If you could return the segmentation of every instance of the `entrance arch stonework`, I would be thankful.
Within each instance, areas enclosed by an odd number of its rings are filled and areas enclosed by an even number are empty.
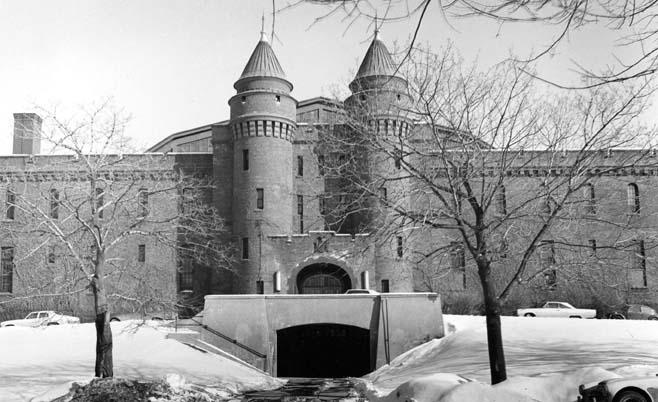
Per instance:
[[[340,271],[336,273],[336,278],[343,283],[348,283],[347,287],[358,287],[357,278],[352,270],[344,260],[329,256],[319,255],[315,255],[305,259],[299,263],[292,269],[288,278],[289,290],[289,294],[300,294],[299,284],[300,274],[304,274],[307,269],[312,269],[323,265],[337,267]]]

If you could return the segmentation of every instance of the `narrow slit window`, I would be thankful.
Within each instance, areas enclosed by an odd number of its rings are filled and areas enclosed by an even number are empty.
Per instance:
[[[244,149],[242,152],[242,165],[243,171],[245,171],[249,170],[249,151],[248,149]]]
[[[244,260],[248,260],[249,258],[249,240],[246,236],[245,238],[242,238],[242,259]]]
[[[146,253],[145,244],[141,244],[139,245],[138,246],[138,262],[145,262],[146,258]]]
[[[262,210],[264,209],[264,189],[260,188],[258,188],[256,189],[257,195],[257,201],[256,205],[257,209]]]

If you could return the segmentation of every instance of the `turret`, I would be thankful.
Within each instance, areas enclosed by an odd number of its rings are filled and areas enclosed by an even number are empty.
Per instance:
[[[375,232],[383,228],[392,228],[397,227],[387,222],[391,217],[389,205],[393,204],[402,208],[408,208],[409,204],[410,183],[402,168],[404,153],[404,145],[410,132],[412,123],[407,114],[411,101],[406,80],[397,74],[398,67],[376,30],[373,40],[368,49],[354,79],[349,86],[352,93],[345,101],[346,109],[359,133],[375,141],[364,141],[365,144],[375,144],[364,149],[366,168],[364,169],[370,188],[375,197],[370,197],[370,214],[361,214],[359,226],[370,232]],[[380,236],[376,239],[375,256],[375,272],[370,272],[371,286],[380,290],[403,291],[411,291],[413,282],[411,268],[408,258],[409,253],[407,245],[411,243],[407,237],[410,232],[403,227],[398,227],[396,232]]]
[[[261,37],[241,75],[234,85],[237,92],[229,101],[231,111],[230,124],[233,140],[233,234],[238,244],[240,265],[236,289],[242,293],[256,293],[258,281],[270,281],[272,273],[261,262],[261,253],[265,253],[267,235],[288,234],[292,229],[292,194],[293,190],[292,157],[292,143],[296,128],[296,100],[289,94],[294,87],[287,79],[265,34],[261,32]]]

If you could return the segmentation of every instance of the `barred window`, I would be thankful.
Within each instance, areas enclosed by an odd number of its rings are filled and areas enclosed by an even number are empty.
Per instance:
[[[54,219],[58,219],[59,217],[59,208],[60,202],[59,191],[56,189],[51,189],[50,192],[50,217]]]
[[[629,213],[636,214],[640,212],[640,201],[639,188],[637,184],[633,183],[629,183],[627,187],[627,199],[628,209]]]
[[[11,293],[13,289],[13,282],[14,260],[14,247],[2,247],[0,255],[0,293]]]
[[[583,194],[585,202],[585,212],[588,214],[596,214],[596,202],[594,185],[588,182],[583,188]]]
[[[138,200],[139,212],[140,216],[144,217],[148,215],[149,211],[149,194],[146,188],[140,188],[138,191]]]
[[[495,208],[496,214],[502,216],[507,214],[506,205],[506,190],[504,185],[499,185],[495,197]]]
[[[6,219],[13,220],[15,219],[15,209],[16,197],[15,193],[11,190],[7,190],[6,195]]]

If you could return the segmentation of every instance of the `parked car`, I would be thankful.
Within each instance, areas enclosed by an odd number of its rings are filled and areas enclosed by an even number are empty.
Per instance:
[[[377,295],[380,293],[379,292],[369,289],[350,289],[346,291],[345,294],[364,294]]]
[[[586,384],[580,385],[578,401],[583,402],[654,402],[658,401],[658,375],[651,377],[645,377],[623,378],[612,379],[596,383]]]
[[[658,312],[654,309],[648,306],[644,305],[634,304],[629,304],[626,311],[620,312],[613,312],[608,314],[608,318],[613,319],[625,319],[648,320],[658,320]]]
[[[23,319],[10,320],[1,322],[0,327],[22,326],[31,327],[35,327],[49,325],[72,324],[80,323],[80,319],[77,317],[61,314],[54,311],[39,311],[35,312],[31,312]]]
[[[532,317],[557,317],[580,318],[596,318],[596,310],[592,309],[579,309],[565,302],[548,301],[540,308],[517,309],[517,316]]]
[[[176,318],[176,314],[174,312],[164,311],[150,311],[148,312],[140,312],[118,313],[112,313],[110,317],[111,322],[131,320],[154,320],[159,321],[168,320],[172,320]]]

